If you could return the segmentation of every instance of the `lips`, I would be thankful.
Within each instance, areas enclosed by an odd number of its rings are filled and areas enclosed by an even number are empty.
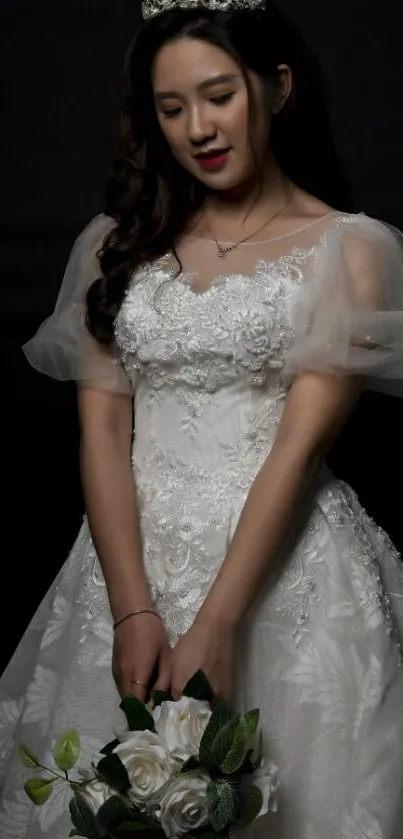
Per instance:
[[[198,154],[195,158],[202,167],[206,169],[213,169],[221,167],[226,161],[229,153],[230,149],[215,149],[208,152]]]

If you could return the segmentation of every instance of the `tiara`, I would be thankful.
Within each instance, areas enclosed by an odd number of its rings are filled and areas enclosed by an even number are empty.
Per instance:
[[[219,11],[238,10],[262,8],[265,6],[265,0],[143,0],[142,5],[142,15],[145,20],[169,10],[176,9],[188,9],[204,7],[212,11]]]

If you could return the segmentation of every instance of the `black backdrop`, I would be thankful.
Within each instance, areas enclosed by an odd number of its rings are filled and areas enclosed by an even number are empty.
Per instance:
[[[78,436],[74,387],[49,380],[30,369],[20,348],[52,309],[72,240],[91,217],[101,210],[104,179],[115,153],[124,54],[139,20],[139,0],[35,0],[9,0],[3,6],[0,51],[3,81],[1,130],[3,177],[1,215],[2,277],[1,282],[4,377],[1,444],[3,505],[1,580],[1,670],[45,592],[64,561],[79,528],[83,510],[78,471]],[[403,229],[402,91],[403,87],[403,6],[378,0],[343,0],[330,4],[317,0],[280,0],[280,5],[299,26],[322,62],[330,84],[336,141],[353,182],[356,206]],[[351,483],[372,516],[388,531],[401,551],[403,544],[401,488],[403,404],[393,398],[366,394],[331,457],[334,472]]]

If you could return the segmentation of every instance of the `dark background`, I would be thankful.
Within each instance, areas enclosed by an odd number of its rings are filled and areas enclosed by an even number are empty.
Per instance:
[[[123,59],[140,17],[138,0],[51,0],[10,0],[3,4],[0,51],[3,81],[0,136],[2,144],[1,273],[3,358],[4,366],[2,451],[3,537],[1,568],[1,671],[43,595],[62,565],[75,538],[83,513],[78,466],[78,435],[74,386],[55,382],[31,370],[20,349],[53,308],[66,260],[74,239],[91,217],[102,210],[103,183],[117,150],[116,141],[122,86]],[[329,4],[323,0],[280,0],[280,5],[298,25],[321,61],[330,85],[336,142],[353,183],[356,207],[403,229],[402,91],[403,87],[403,6],[368,0],[341,0]],[[330,463],[337,474],[352,484],[370,514],[386,529],[401,551],[403,544],[401,492],[403,403],[390,397],[366,393],[333,454]]]

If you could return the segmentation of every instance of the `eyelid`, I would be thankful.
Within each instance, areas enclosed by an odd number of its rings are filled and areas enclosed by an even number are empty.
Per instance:
[[[167,110],[171,110],[176,109],[181,107],[180,105],[174,104],[171,105],[166,103],[161,103],[161,104],[159,107],[161,111]]]
[[[167,111],[163,111],[161,112],[163,117],[167,118],[171,118],[179,113],[181,109],[180,107],[176,107],[168,110]]]
[[[213,98],[217,98],[223,96],[234,95],[236,91],[232,89],[230,90],[215,90],[212,87],[209,91],[205,91],[204,96],[209,99]],[[168,98],[160,103],[160,107],[168,106],[165,104],[170,101]]]
[[[220,100],[224,101],[228,100],[234,95],[235,91],[225,91],[227,92],[217,93],[214,96],[210,95],[209,97],[209,101],[216,102]],[[169,118],[175,115],[181,111],[181,106],[177,105],[179,106],[169,108],[166,110],[162,110],[162,115]]]
[[[225,91],[227,92],[217,93],[210,97],[212,100],[229,98],[233,96],[234,95],[234,91]]]

